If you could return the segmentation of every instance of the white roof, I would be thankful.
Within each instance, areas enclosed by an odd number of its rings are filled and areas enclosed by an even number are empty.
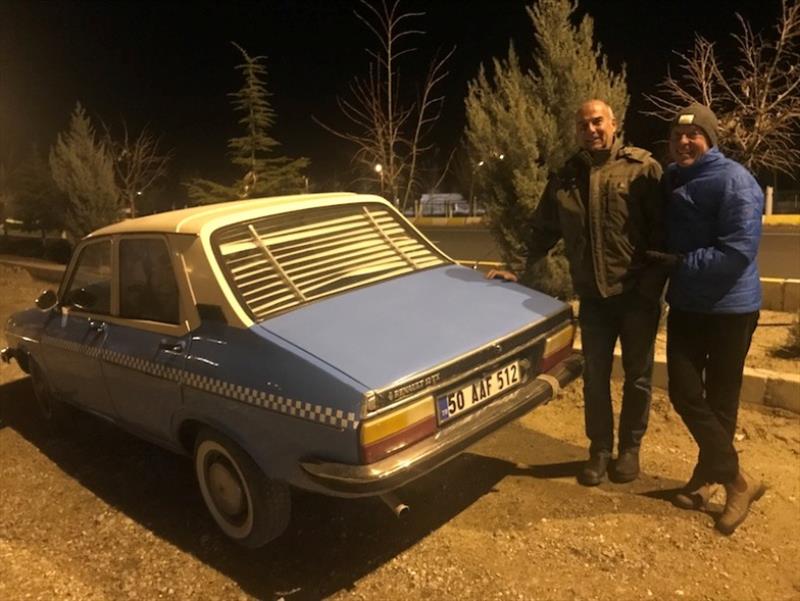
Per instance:
[[[372,195],[361,195],[345,192],[284,196],[233,201],[206,205],[155,214],[123,221],[103,227],[91,233],[88,237],[124,233],[171,233],[199,235],[204,228],[214,230],[222,226],[268,215],[325,206],[367,202],[389,204],[384,198]]]

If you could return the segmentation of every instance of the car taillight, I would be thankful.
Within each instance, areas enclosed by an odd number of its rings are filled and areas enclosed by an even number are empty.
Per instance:
[[[569,324],[546,338],[543,354],[539,366],[539,372],[546,372],[568,356],[572,351],[575,328],[572,324]]]
[[[421,439],[435,432],[436,428],[435,405],[432,395],[379,416],[365,420],[361,423],[360,430],[361,456],[364,463],[372,463]]]

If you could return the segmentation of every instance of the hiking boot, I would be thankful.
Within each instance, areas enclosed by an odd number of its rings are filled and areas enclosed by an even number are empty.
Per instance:
[[[766,490],[766,486],[760,481],[751,477],[740,470],[734,482],[725,485],[726,495],[726,502],[724,510],[716,524],[717,530],[726,535],[732,534],[735,530],[746,518],[751,504],[758,500]]]
[[[699,466],[696,466],[691,477],[684,487],[675,494],[672,500],[674,505],[682,509],[693,510],[705,509],[713,493],[713,487],[700,472]]]
[[[578,475],[578,479],[579,483],[585,486],[596,486],[604,479],[610,458],[610,453],[604,452],[592,453],[589,459],[584,465]]]
[[[624,483],[633,481],[638,477],[640,469],[639,460],[639,449],[627,449],[619,454],[614,466],[614,480],[620,483]]]

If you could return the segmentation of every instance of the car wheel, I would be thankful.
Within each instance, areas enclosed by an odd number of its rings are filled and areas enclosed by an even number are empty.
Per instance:
[[[196,439],[194,457],[195,469],[201,493],[207,508],[218,525],[226,535],[241,545],[251,548],[260,547],[281,534],[288,525],[290,514],[290,494],[288,485],[267,478],[251,458],[235,443],[219,433],[209,429],[203,429]]]
[[[41,368],[35,360],[31,358],[29,360],[29,369],[32,381],[35,398],[38,411],[41,417],[48,422],[55,423],[66,417],[67,409],[65,404],[57,399],[54,395],[52,391],[45,375]]]

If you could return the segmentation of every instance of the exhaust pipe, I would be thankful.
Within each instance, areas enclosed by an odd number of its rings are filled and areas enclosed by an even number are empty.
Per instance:
[[[401,502],[399,498],[392,492],[388,492],[380,495],[380,498],[389,508],[393,512],[397,518],[403,518],[410,510],[409,506]]]

